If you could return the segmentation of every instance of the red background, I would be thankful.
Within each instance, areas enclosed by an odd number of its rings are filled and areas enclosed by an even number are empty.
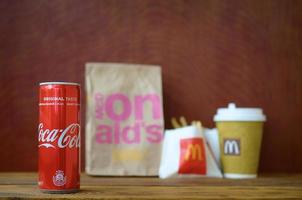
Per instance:
[[[217,107],[226,106],[228,102],[235,102],[240,106],[255,106],[263,108],[268,120],[265,124],[260,166],[260,172],[302,172],[302,134],[301,130],[302,110],[302,1],[283,0],[249,1],[168,1],[139,0],[127,1],[93,1],[66,0],[36,1],[31,0],[23,1],[1,0],[0,5],[0,151],[0,171],[28,171],[37,170],[38,83],[45,81],[72,81],[81,83],[84,90],[84,64],[91,61],[157,64],[162,66],[163,72],[164,106],[166,127],[170,127],[169,119],[173,116],[185,115],[189,120],[199,119],[208,127],[214,126],[212,119]],[[85,95],[82,99],[82,128],[85,122]],[[84,157],[84,139],[82,151]],[[84,127],[82,133],[84,138]]]

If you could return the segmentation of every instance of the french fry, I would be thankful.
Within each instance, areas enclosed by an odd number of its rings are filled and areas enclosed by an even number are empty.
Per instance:
[[[201,130],[203,127],[201,121],[197,121],[196,124],[196,126],[200,128]]]
[[[186,121],[185,117],[181,116],[180,118],[180,122],[183,127],[188,125],[187,121]]]
[[[181,127],[188,126],[187,119],[186,121],[185,117],[181,116],[179,119],[179,123],[178,121],[174,116],[173,118],[172,116],[171,121],[173,128],[179,128]],[[195,120],[191,122],[191,125],[193,125],[202,130],[203,129],[201,121],[197,120]]]
[[[181,126],[177,121],[175,117],[173,117],[172,116],[171,121],[173,128],[180,128]]]

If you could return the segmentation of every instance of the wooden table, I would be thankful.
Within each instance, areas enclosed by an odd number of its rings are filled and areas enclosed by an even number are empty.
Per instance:
[[[92,177],[82,174],[81,179],[81,191],[75,194],[53,195],[41,193],[37,187],[37,173],[0,173],[0,199],[33,199],[37,198],[58,199],[119,199],[208,199],[298,199],[302,199],[302,174],[279,175],[261,175],[258,179],[244,180],[214,179],[210,178],[180,179],[167,179],[163,180],[153,177]]]

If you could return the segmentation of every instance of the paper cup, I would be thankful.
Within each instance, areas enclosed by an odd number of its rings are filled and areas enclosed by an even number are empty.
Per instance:
[[[263,123],[266,119],[265,115],[263,114],[262,109],[256,108],[236,108],[235,104],[231,103],[227,108],[219,108],[217,114],[213,117],[219,132],[219,138],[221,157],[222,168],[224,173],[224,178],[253,178],[257,177],[257,174],[262,137],[263,129]]]

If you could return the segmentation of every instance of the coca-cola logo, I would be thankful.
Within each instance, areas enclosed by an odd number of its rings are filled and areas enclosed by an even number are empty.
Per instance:
[[[80,146],[80,125],[76,123],[73,123],[68,126],[64,129],[51,129],[53,130],[47,129],[43,129],[44,125],[41,122],[38,127],[39,137],[39,141],[40,143],[38,147],[55,148],[57,148],[55,146],[59,147],[60,148],[67,148],[65,147],[72,148],[74,147],[79,148]],[[53,145],[56,140],[57,145]]]

